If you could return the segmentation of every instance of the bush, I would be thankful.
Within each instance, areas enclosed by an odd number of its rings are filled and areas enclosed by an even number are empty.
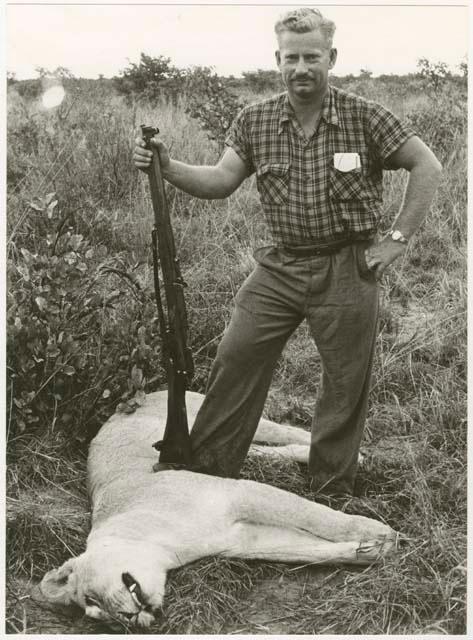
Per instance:
[[[448,68],[447,64],[443,62],[432,62],[425,58],[420,58],[417,63],[418,72],[420,77],[425,81],[426,85],[436,91],[446,86],[451,79],[452,75]]]
[[[186,93],[188,101],[187,113],[198,121],[209,137],[222,147],[228,130],[243,104],[233,93],[226,88],[224,81],[210,67],[196,67],[188,72],[186,79]]]
[[[37,431],[41,433],[49,429],[62,431],[86,440],[98,425],[111,414],[117,399],[127,400],[135,394],[137,401],[142,396],[148,372],[156,373],[157,364],[151,365],[153,352],[146,340],[157,335],[150,315],[153,311],[149,296],[142,290],[136,278],[124,268],[117,268],[118,258],[108,259],[105,245],[94,245],[68,223],[68,216],[62,216],[54,192],[28,203],[36,214],[34,251],[13,242],[10,246],[7,324],[7,348],[9,415],[9,437]],[[110,277],[119,275],[121,281],[126,279],[134,292],[134,299],[130,300],[130,288],[111,288]],[[121,324],[112,315],[120,310]],[[90,423],[89,433],[84,433],[84,425]],[[141,328],[146,323],[148,330]],[[121,407],[127,411],[126,403]]]
[[[245,82],[249,89],[255,93],[263,94],[270,91],[277,92],[281,92],[284,88],[281,78],[280,73],[274,70],[268,70],[258,69],[255,71],[247,71],[242,73]]]
[[[407,120],[412,127],[425,142],[439,157],[443,163],[457,148],[461,147],[467,130],[467,106],[464,100],[459,100],[458,92],[452,91],[451,87],[447,87],[443,92],[437,95],[435,109],[431,104],[427,104],[410,111],[407,115]]]
[[[119,93],[140,100],[149,100],[154,101],[160,98],[163,94],[163,89],[176,91],[182,83],[184,76],[184,72],[173,66],[170,58],[163,56],[154,57],[141,53],[139,63],[132,63],[117,76],[114,79],[115,86]]]

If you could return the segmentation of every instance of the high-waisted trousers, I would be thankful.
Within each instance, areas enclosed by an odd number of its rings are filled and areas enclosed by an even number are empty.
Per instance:
[[[287,340],[305,318],[321,359],[322,373],[312,425],[309,470],[313,489],[328,493],[353,493],[359,450],[365,423],[378,316],[378,285],[373,273],[367,267],[364,255],[368,242],[361,242],[343,248],[331,255],[299,258],[274,247],[260,249],[255,252],[256,268],[243,284],[235,299],[235,307],[228,327],[218,348],[208,381],[205,398],[191,431],[192,468],[200,472],[227,477],[238,477],[262,413],[277,361]]]

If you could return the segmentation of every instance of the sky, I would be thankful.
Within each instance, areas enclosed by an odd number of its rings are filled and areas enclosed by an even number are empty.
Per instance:
[[[36,77],[35,69],[38,65],[50,70],[62,65],[79,77],[97,78],[100,73],[109,78],[117,74],[131,62],[139,62],[140,51],[152,56],[166,55],[178,67],[197,65],[212,66],[222,75],[239,75],[245,70],[276,69],[274,58],[275,42],[273,26],[278,16],[290,7],[286,5],[215,4],[211,5],[87,4],[58,4],[40,5],[7,3],[6,12],[7,39],[6,50],[6,68],[20,79]],[[374,74],[415,72],[418,58],[447,62],[453,70],[467,55],[468,7],[460,2],[419,6],[379,5],[374,6],[347,4],[341,6],[333,2],[315,5],[329,18],[335,21],[337,28],[334,44],[338,49],[338,61],[333,73],[338,75],[357,74],[361,68],[371,70]]]

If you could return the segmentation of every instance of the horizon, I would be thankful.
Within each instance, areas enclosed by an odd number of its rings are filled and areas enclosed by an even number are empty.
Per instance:
[[[369,76],[374,79],[385,77],[399,78],[419,75],[419,71],[415,70],[404,73],[385,73],[377,74],[373,73]],[[118,74],[115,76],[102,76],[96,77],[78,76],[72,75],[71,80],[95,81],[98,82],[102,80],[111,81],[120,76]],[[360,78],[364,70],[360,69],[357,73],[340,74],[329,72],[329,79],[332,77],[339,79],[345,79],[348,77]],[[247,73],[274,71],[275,74],[280,75],[278,69],[244,69],[241,74]],[[15,82],[28,82],[37,80],[41,77],[37,71],[35,77],[21,78],[14,77]],[[232,74],[227,75],[217,74],[222,78],[229,80],[233,79],[245,81],[244,75],[237,76]],[[453,77],[462,77],[462,73],[459,69],[459,64],[452,68],[448,69]],[[52,74],[45,77],[57,77],[53,75],[57,68],[62,68],[70,72],[64,65],[59,65],[54,69],[46,69]],[[185,70],[188,68],[183,68],[179,67],[180,70]],[[173,60],[169,63],[173,66]],[[67,83],[68,78],[64,79]]]
[[[141,51],[152,57],[166,56],[175,67],[212,66],[219,75],[240,77],[243,71],[278,70],[274,60],[275,40],[273,26],[276,19],[288,6],[264,5],[42,5],[9,4],[6,11],[7,51],[6,69],[20,80],[37,78],[35,67],[42,67],[52,70],[62,65],[79,78],[94,79],[102,75],[108,79],[116,76],[132,62],[138,63]],[[432,63],[443,62],[455,73],[467,57],[468,6],[436,5],[329,5],[322,8],[323,15],[335,21],[337,27],[334,44],[340,52],[333,76],[358,75],[361,69],[370,70],[374,78],[380,75],[406,75],[415,72],[418,58],[428,58]]]

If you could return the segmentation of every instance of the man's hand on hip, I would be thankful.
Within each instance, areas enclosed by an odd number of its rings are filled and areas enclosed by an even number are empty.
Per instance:
[[[405,252],[406,244],[393,240],[390,237],[386,237],[380,242],[371,246],[365,250],[365,255],[367,266],[375,272],[376,279],[380,280],[386,268],[400,256]]]

